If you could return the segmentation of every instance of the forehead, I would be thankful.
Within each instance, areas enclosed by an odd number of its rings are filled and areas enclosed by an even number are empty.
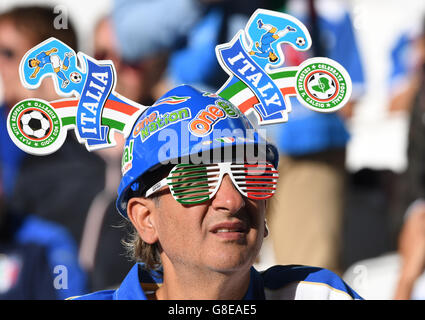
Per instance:
[[[192,152],[188,155],[177,158],[173,158],[161,163],[165,165],[190,164],[207,164],[227,162],[240,163],[251,163],[249,164],[263,163],[268,161],[271,155],[266,144],[256,144],[258,143],[246,144],[241,143],[239,144],[235,143],[236,138],[232,138],[223,138],[223,142],[219,142],[226,145],[223,146],[219,144],[209,149],[203,149],[198,152]]]
[[[188,156],[171,160],[158,165],[152,168],[142,177],[142,181],[145,185],[150,184],[151,186],[167,176],[176,165],[181,164],[213,164],[227,162],[244,164],[242,163],[255,164],[269,162],[267,149],[266,145],[246,145],[240,144],[238,145],[232,145],[225,147],[210,149],[197,153],[193,153]]]
[[[26,50],[31,47],[33,43],[32,39],[27,35],[22,30],[18,29],[12,20],[7,18],[0,19],[0,41],[3,46],[7,44],[14,47],[16,49],[21,49]]]

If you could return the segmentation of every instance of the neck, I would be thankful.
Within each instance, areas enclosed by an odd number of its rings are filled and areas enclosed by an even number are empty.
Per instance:
[[[249,286],[250,276],[250,269],[242,271],[238,270],[226,272],[209,270],[199,270],[185,266],[177,266],[164,264],[164,274],[163,285],[156,291],[156,299],[161,300],[239,300],[243,298]]]

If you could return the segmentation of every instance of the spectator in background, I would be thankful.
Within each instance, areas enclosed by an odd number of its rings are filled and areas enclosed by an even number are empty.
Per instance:
[[[358,261],[345,272],[344,279],[349,283],[366,298],[381,299],[396,299],[400,300],[425,298],[425,204],[425,128],[424,124],[425,104],[425,23],[420,27],[415,27],[403,32],[396,40],[390,55],[392,68],[389,79],[389,94],[390,98],[388,108],[390,112],[405,112],[409,114],[409,124],[407,158],[407,167],[398,181],[398,192],[394,194],[392,213],[393,217],[392,225],[394,236],[398,240],[396,250],[392,250],[383,255],[364,260]],[[355,270],[360,266],[368,273],[363,284],[355,279]]]
[[[146,57],[154,56],[159,52],[168,52],[178,39],[185,35],[200,15],[201,6],[200,1],[194,0],[184,0],[178,1],[168,0],[148,1],[144,0],[140,1],[134,0],[115,0],[114,2],[112,19],[119,46],[118,45],[119,52],[124,61],[131,62],[137,62]],[[168,15],[164,20],[165,13],[173,13]]]
[[[23,88],[19,76],[19,65],[22,57],[30,48],[52,36],[53,36],[67,43],[77,49],[77,40],[71,24],[69,28],[58,30],[53,27],[54,14],[52,9],[37,7],[13,8],[0,14],[0,76],[2,80],[3,92],[4,99],[0,103],[0,161],[3,167],[4,174],[3,179],[4,192],[7,197],[11,196],[19,166],[25,155],[22,151],[15,146],[7,134],[6,121],[10,108],[23,99],[35,96],[47,100],[54,100],[56,96],[52,83],[45,80],[37,90],[30,90]]]
[[[176,47],[170,55],[169,64],[167,71],[167,75],[170,81],[174,86],[183,83],[190,84],[211,92],[216,92],[227,80],[229,76],[220,66],[216,57],[215,48],[217,45],[229,42],[239,31],[244,29],[249,18],[256,9],[263,7],[264,1],[248,1],[235,0],[233,1],[199,1],[203,4],[201,14],[195,23],[190,28],[184,38]]]
[[[197,15],[196,7],[191,6],[197,1],[188,0],[176,1],[167,0],[151,1],[136,1],[132,0],[128,1],[116,0],[114,3],[111,19],[111,23],[117,42],[117,52],[121,58],[122,63],[132,66],[136,65],[141,69],[142,83],[142,90],[140,95],[142,100],[138,102],[144,105],[150,105],[160,96],[168,90],[169,85],[164,78],[164,74],[168,61],[169,53],[176,39],[187,31],[186,27]],[[164,19],[165,12],[172,12]]]
[[[263,7],[264,1],[210,1],[188,0],[174,1],[170,0],[144,1],[129,1],[115,0],[114,6],[113,20],[121,54],[124,61],[130,62],[151,59],[160,52],[166,57],[164,61],[165,71],[161,81],[154,81],[156,90],[156,97],[175,86],[183,83],[190,84],[211,92],[217,91],[227,80],[228,76],[219,65],[215,53],[215,46],[229,41],[239,30],[244,28],[251,14],[258,8]],[[162,19],[164,12],[173,12],[166,19]]]
[[[392,67],[389,79],[389,86],[390,102],[388,108],[390,112],[406,111],[410,111],[413,105],[413,101],[421,83],[422,71],[422,64],[425,59],[424,41],[422,38],[422,33],[421,26],[416,25],[403,32],[398,38],[391,52],[391,57]]]
[[[403,90],[399,90],[398,94],[394,96],[390,105],[390,111],[408,109],[410,113],[407,156],[408,165],[404,175],[401,207],[404,217],[399,238],[398,252],[401,259],[401,265],[394,297],[398,299],[411,299],[415,283],[425,270],[425,153],[425,126],[424,122],[425,116],[425,23],[423,23],[422,30],[408,42],[412,50],[410,55],[405,56],[404,64],[411,63],[411,68],[406,67],[404,71],[400,73],[405,75],[406,81]]]
[[[117,75],[117,82],[115,91],[128,98],[143,105],[151,105],[158,89],[154,86],[156,85],[163,72],[166,57],[165,53],[158,51],[153,51],[153,54],[149,56],[142,55],[139,59],[130,59],[124,60],[121,54],[126,52],[120,45],[112,19],[108,16],[100,19],[95,28],[94,35],[94,55],[97,60],[101,60],[108,59],[113,61]],[[146,39],[143,43],[147,43],[150,40]]]
[[[359,97],[363,86],[362,66],[349,13],[341,3],[331,0],[305,1],[288,1],[287,5],[282,11],[298,18],[305,24],[312,37],[312,47],[309,51],[299,52],[288,46],[282,46],[287,66],[297,65],[312,56],[324,56],[335,60],[345,67],[351,77],[353,84],[352,100],[337,113],[325,114],[312,111],[302,106],[295,98],[291,98],[292,109],[287,123],[265,128],[278,147],[281,155],[279,170],[281,177],[278,182],[276,196],[269,202],[268,219],[276,262],[280,264],[294,263],[321,266],[337,272],[341,272],[340,257],[341,249],[346,175],[345,162],[346,145],[350,137],[344,122],[350,117],[355,100]]]
[[[417,286],[418,279],[424,274],[425,268],[425,201],[422,199],[413,205],[415,206],[409,211],[404,223],[400,234],[398,252],[401,259],[401,264],[394,296],[395,299],[400,300],[424,298],[425,288]]]
[[[98,60],[110,60],[113,62],[117,75],[117,82],[115,87],[115,91],[128,98],[136,102],[141,102],[146,99],[146,95],[145,89],[146,85],[143,78],[143,68],[140,63],[127,64],[123,62],[120,56],[116,37],[110,17],[106,16],[98,21],[95,27],[93,40],[94,42],[94,58]]]
[[[33,156],[22,152],[14,146],[5,129],[1,134],[3,140],[10,144],[11,148],[20,154],[20,164],[16,168],[15,175],[9,178],[13,180],[15,185],[11,193],[11,203],[18,211],[35,213],[49,220],[55,221],[67,227],[78,243],[80,237],[79,230],[83,224],[83,219],[89,204],[96,191],[100,190],[102,181],[101,169],[103,165],[101,159],[93,154],[87,153],[84,147],[79,144],[74,135],[70,132],[67,140],[59,152],[45,157]],[[0,70],[5,83],[5,95],[7,106],[4,110],[6,116],[10,107],[20,100],[29,97],[36,97],[51,101],[59,98],[54,89],[52,81],[43,81],[39,89],[33,90],[25,90],[19,80],[19,63],[25,53],[34,46],[50,37],[55,37],[77,50],[77,38],[72,21],[68,21],[68,29],[55,29],[54,24],[55,15],[51,7],[28,6],[14,8],[2,14],[0,20],[0,33],[4,34],[2,46],[10,49],[19,48],[9,63],[2,63]],[[0,122],[5,126],[6,120]],[[5,156],[10,157],[10,153]]]
[[[16,182],[10,189],[13,206],[17,211],[30,212],[66,227],[78,244],[80,262],[89,276],[89,283],[91,290],[98,290],[113,286],[127,271],[128,264],[119,242],[124,231],[114,227],[120,223],[110,198],[115,196],[120,174],[119,168],[122,143],[122,137],[117,134],[114,139],[119,143],[115,148],[95,153],[89,153],[77,140],[73,132],[68,132],[68,137],[63,146],[54,154],[42,157],[28,155],[19,150],[11,141],[5,127],[2,133],[2,139],[6,141],[4,154],[9,155],[8,148],[16,151],[21,162],[18,168],[15,160],[8,161],[15,166],[16,176],[6,180]],[[21,50],[13,55],[13,65],[10,60],[4,68],[4,77],[11,80],[12,86],[6,86],[5,95],[10,106],[27,97],[36,97],[51,101],[57,99],[53,86],[52,81],[43,81],[41,87],[37,91],[24,89],[19,78],[19,63],[24,54],[32,47],[52,36],[58,38],[78,52],[76,36],[72,21],[68,21],[68,29],[55,29],[53,24],[55,17],[52,7],[18,7],[3,14],[4,18],[0,34],[4,49],[5,58],[11,58],[8,49],[17,48]],[[113,61],[117,71],[117,91],[126,97],[142,104],[152,104],[153,87],[159,77],[163,59],[162,55],[146,58],[142,61],[127,63],[121,60],[109,18],[100,21],[96,28],[95,58],[100,59],[109,59]],[[4,118],[3,125],[5,126],[8,110],[4,110]]]
[[[10,108],[20,100],[30,97],[36,97],[51,101],[59,98],[54,89],[52,81],[43,81],[39,89],[33,90],[27,90],[22,86],[19,76],[19,65],[24,54],[34,46],[50,37],[54,37],[64,42],[77,51],[77,38],[72,21],[68,21],[68,29],[55,29],[54,24],[55,16],[53,8],[48,7],[29,6],[13,8],[0,14],[0,72],[3,79],[5,101],[1,113],[0,125],[1,161],[4,170],[5,192],[13,211],[29,213],[63,226],[71,235],[75,243],[79,244],[87,212],[93,199],[103,189],[105,163],[97,154],[87,152],[83,146],[79,144],[73,132],[69,132],[67,140],[59,151],[51,155],[43,157],[29,155],[23,152],[15,146],[9,137],[6,128],[6,119]],[[43,240],[54,243],[49,232],[45,232]]]
[[[0,182],[0,300],[9,299],[17,300],[64,299],[70,296],[80,295],[87,292],[87,277],[79,265],[76,244],[65,228],[56,224],[32,215],[28,215],[12,211],[5,200]]]

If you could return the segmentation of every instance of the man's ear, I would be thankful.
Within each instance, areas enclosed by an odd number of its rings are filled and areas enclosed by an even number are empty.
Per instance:
[[[156,208],[154,202],[150,199],[145,198],[141,197],[136,197],[129,200],[127,206],[127,213],[128,217],[137,231],[143,241],[147,243],[152,244],[158,241],[158,237],[154,223],[152,223],[153,219],[153,213]]]

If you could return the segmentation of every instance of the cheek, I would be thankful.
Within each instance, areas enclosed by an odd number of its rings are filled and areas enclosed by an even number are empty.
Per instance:
[[[254,250],[260,250],[263,240],[265,236],[265,225],[266,203],[264,199],[260,201],[254,201],[250,202],[250,210],[252,222],[252,228],[256,230],[253,232],[252,237],[253,245],[257,248]]]
[[[177,248],[181,247],[186,248],[190,245],[196,243],[196,235],[201,234],[200,224],[200,210],[195,210],[201,208],[190,208],[184,207],[174,200],[174,198],[169,199],[165,197],[161,199],[156,222],[156,228],[159,240],[164,250],[168,248]]]
[[[249,209],[251,220],[252,218],[252,223],[255,228],[261,228],[264,224],[266,208],[266,204],[265,200],[255,201],[254,200],[250,200],[247,204]]]

